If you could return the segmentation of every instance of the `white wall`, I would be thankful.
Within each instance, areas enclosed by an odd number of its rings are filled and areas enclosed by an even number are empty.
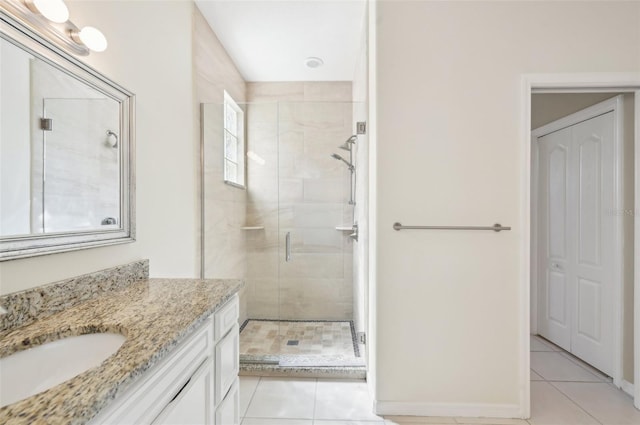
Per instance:
[[[519,352],[521,321],[522,240],[528,230],[521,227],[523,146],[521,142],[521,75],[531,73],[640,72],[640,2],[444,2],[382,1],[377,5],[377,126],[375,191],[372,198],[376,219],[376,249],[372,256],[377,322],[375,398],[379,412],[513,416],[522,415],[520,395],[527,383],[520,380]],[[393,222],[420,225],[490,225],[497,222],[514,227],[511,232],[393,231]]]
[[[30,233],[30,213],[31,209],[30,196],[30,169],[31,151],[29,147],[30,133],[29,127],[30,113],[29,95],[30,91],[30,74],[29,70],[31,56],[2,39],[0,50],[0,149],[2,153],[0,165],[0,235],[18,235]]]
[[[198,198],[198,169],[196,160],[199,150],[199,139],[194,130],[193,76],[192,61],[192,3],[183,1],[157,1],[135,2],[112,1],[68,2],[72,21],[80,26],[93,25],[100,28],[108,38],[109,48],[103,53],[95,53],[85,59],[89,64],[136,94],[137,231],[137,239],[135,243],[11,261],[0,263],[0,293],[4,294],[58,280],[144,258],[150,258],[151,276],[196,277],[199,271]]]

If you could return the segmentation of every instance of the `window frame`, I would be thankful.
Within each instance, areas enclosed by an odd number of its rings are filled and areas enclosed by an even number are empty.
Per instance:
[[[222,161],[223,163],[223,180],[225,184],[242,189],[246,189],[246,177],[245,140],[244,117],[244,111],[229,94],[226,90],[224,91],[222,137],[223,151]],[[236,139],[237,143],[236,161],[231,160],[227,154],[227,134]],[[231,108],[236,114],[236,126],[235,133],[230,130],[227,126],[227,108]],[[227,167],[228,162],[236,164],[236,180],[230,179]]]

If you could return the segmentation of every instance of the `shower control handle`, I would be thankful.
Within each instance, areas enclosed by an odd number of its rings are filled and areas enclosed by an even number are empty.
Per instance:
[[[285,240],[285,258],[286,262],[290,262],[291,260],[291,233],[287,232]]]

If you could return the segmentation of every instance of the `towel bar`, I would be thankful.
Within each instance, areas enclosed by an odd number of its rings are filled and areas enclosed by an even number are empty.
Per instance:
[[[492,226],[405,226],[398,222],[393,224],[393,229],[397,231],[402,230],[489,230],[497,232],[511,230],[511,227],[506,227],[501,225],[497,223]]]

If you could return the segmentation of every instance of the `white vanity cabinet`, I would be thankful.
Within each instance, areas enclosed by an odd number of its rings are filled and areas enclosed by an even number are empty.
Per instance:
[[[91,421],[91,425],[108,424],[201,425],[239,425],[239,383],[238,379],[239,361],[238,296],[234,295],[229,301],[205,321],[206,322],[159,364],[154,366],[130,388],[102,411]]]

